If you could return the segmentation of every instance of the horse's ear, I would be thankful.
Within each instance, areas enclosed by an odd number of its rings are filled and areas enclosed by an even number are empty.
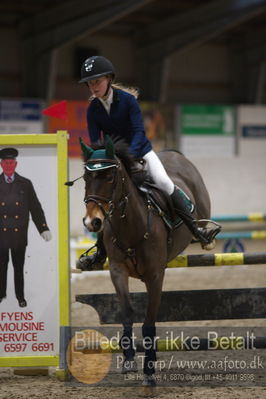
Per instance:
[[[88,160],[91,156],[93,153],[95,151],[84,143],[81,137],[79,137],[79,140],[82,151],[84,156],[84,160]]]
[[[105,136],[105,141],[106,155],[109,159],[113,159],[115,154],[115,151],[113,142],[110,136],[108,135]]]

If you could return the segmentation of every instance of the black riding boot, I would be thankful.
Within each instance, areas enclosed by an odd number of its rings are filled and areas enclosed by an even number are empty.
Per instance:
[[[107,256],[103,241],[103,233],[99,233],[98,232],[97,241],[95,245],[97,249],[96,252],[91,255],[88,256],[87,254],[91,249],[82,254],[77,262],[77,268],[83,270],[87,271],[98,270],[103,270],[103,266],[106,260],[106,256]]]
[[[201,227],[197,227],[197,221],[193,218],[187,205],[184,200],[182,195],[176,186],[173,193],[171,196],[175,211],[192,233],[195,238],[205,245],[211,243],[217,234],[220,232],[221,228],[218,224],[214,229],[208,229]]]

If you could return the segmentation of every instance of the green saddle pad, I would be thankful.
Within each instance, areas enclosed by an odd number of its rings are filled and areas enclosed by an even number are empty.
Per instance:
[[[150,199],[154,206],[159,212],[159,213],[166,224],[171,230],[175,229],[180,226],[183,222],[183,221],[180,217],[176,215],[177,216],[173,219],[171,215],[171,210],[168,208],[167,210],[162,208],[160,204],[157,200],[156,196],[155,195],[154,197],[152,192],[150,192]],[[180,193],[183,197],[185,202],[188,209],[191,213],[193,212],[195,207],[191,200],[183,190],[179,188],[180,192]]]

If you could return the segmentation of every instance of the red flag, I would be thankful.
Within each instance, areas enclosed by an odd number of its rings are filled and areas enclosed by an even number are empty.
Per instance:
[[[60,119],[64,120],[66,121],[68,116],[67,113],[67,102],[68,101],[64,100],[51,106],[43,110],[42,109],[42,114]]]

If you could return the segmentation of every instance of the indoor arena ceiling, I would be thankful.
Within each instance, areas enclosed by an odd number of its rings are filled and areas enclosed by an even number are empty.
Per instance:
[[[17,30],[23,55],[23,94],[30,96],[44,96],[50,82],[45,81],[45,76],[52,76],[49,70],[53,57],[54,51],[95,33],[111,34],[130,38],[135,43],[138,72],[136,72],[136,79],[140,85],[145,87],[144,94],[147,99],[157,99],[159,95],[161,84],[154,84],[159,80],[163,81],[165,66],[168,57],[175,53],[182,52],[210,41],[226,43],[238,54],[240,63],[246,62],[250,65],[261,65],[266,62],[266,0],[100,0],[96,2],[87,0],[0,0],[0,21],[1,27],[12,28]],[[140,75],[145,76],[144,81],[139,81]],[[43,81],[43,88],[36,84]],[[150,82],[145,77],[149,76]]]
[[[107,10],[111,5],[115,6],[126,1],[106,0],[98,0],[97,2],[74,0],[76,1],[58,0],[1,0],[0,5],[0,23],[2,27],[19,27],[23,21],[29,21],[37,16],[39,17],[44,16],[49,12],[49,22],[54,19],[56,24],[58,21],[58,13],[62,14],[59,21],[74,21],[89,12],[93,14],[106,7]],[[101,28],[102,31],[118,33],[125,35],[132,35],[150,25],[154,25],[174,16],[183,14],[201,7],[205,5],[211,6],[218,2],[214,0],[148,0],[141,2],[136,2],[135,8],[129,9],[129,13],[125,10],[124,15],[119,16],[119,20],[111,17],[109,23]],[[236,6],[234,12],[239,12],[238,7],[246,6],[247,7],[261,4],[261,8],[248,18],[231,27],[225,34],[221,33],[222,37],[216,36],[217,40],[230,40],[230,37],[262,28],[266,28],[266,14],[265,1],[258,0],[232,0],[230,1],[224,0],[224,11],[226,14],[228,3]],[[70,8],[73,12],[69,15]]]

